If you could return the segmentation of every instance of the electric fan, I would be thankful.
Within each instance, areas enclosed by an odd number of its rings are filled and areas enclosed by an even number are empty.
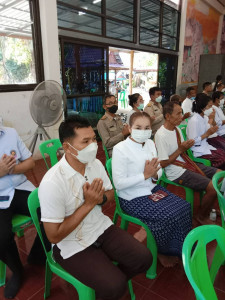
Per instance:
[[[36,87],[31,96],[29,106],[31,115],[34,121],[38,126],[36,130],[33,138],[29,146],[29,148],[33,155],[38,136],[40,136],[41,141],[43,135],[45,139],[50,139],[50,137],[46,131],[44,127],[49,127],[57,123],[57,122],[61,117],[64,111],[66,114],[66,94],[64,90],[59,83],[53,80],[47,80],[42,82]]]

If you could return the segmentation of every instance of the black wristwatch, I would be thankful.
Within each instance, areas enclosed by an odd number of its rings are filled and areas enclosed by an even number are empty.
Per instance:
[[[97,205],[103,206],[107,201],[107,197],[104,193],[103,196],[103,201]]]

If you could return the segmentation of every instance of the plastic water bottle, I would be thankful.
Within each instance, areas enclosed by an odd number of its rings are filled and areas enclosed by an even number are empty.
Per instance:
[[[212,209],[211,213],[210,211],[210,216],[209,217],[211,221],[216,221],[216,216],[217,218],[216,211],[215,209]]]

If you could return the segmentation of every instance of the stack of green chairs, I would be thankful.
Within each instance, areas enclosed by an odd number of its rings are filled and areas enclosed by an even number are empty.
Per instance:
[[[114,189],[115,199],[116,203],[116,207],[113,220],[114,224],[116,224],[118,220],[118,216],[120,216],[121,220],[121,222],[120,227],[125,230],[129,229],[128,228],[129,222],[142,226],[146,231],[147,235],[147,248],[151,251],[153,258],[153,262],[151,267],[147,270],[146,275],[147,278],[152,279],[156,278],[157,274],[156,275],[157,261],[157,247],[156,242],[148,226],[137,218],[130,216],[122,211],[116,191],[115,187],[113,183],[112,174],[112,168],[111,163],[112,159],[110,158],[106,163],[106,167]]]
[[[184,242],[182,252],[182,257],[184,269],[188,279],[191,285],[194,290],[197,300],[218,300],[215,290],[213,286],[215,279],[217,273],[220,267],[225,261],[225,231],[222,227],[215,225],[204,225],[196,228],[191,231],[187,236]],[[207,253],[207,244],[215,240],[217,244],[213,259],[210,268],[208,264]]]

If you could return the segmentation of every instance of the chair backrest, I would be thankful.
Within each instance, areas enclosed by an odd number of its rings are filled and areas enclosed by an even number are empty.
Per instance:
[[[222,226],[225,230],[225,200],[224,196],[221,192],[221,189],[222,181],[220,181],[220,180],[225,178],[225,171],[222,171],[214,174],[212,181],[213,185],[217,193],[220,209],[221,214]]]
[[[59,139],[53,139],[42,142],[39,146],[39,149],[45,162],[47,169],[50,169],[50,167],[54,166],[58,161],[57,153],[58,149],[62,147],[62,145]],[[50,157],[51,166],[49,166],[46,160],[45,155],[46,154],[48,154]]]
[[[225,231],[222,227],[215,225],[204,225],[196,228],[191,231],[187,236],[184,242],[182,252],[182,258],[185,272],[195,292],[197,300],[218,300],[213,285],[216,275],[220,267],[223,263],[225,259]],[[217,244],[212,263],[209,269],[207,258],[207,250],[206,248],[207,244],[216,239]]]
[[[107,149],[103,142],[102,138],[101,137],[99,133],[100,140],[101,138],[103,148],[105,153],[106,161],[106,163],[109,159],[109,157]]]
[[[112,174],[112,158],[111,158],[107,160],[106,163],[106,168],[108,172],[112,185],[114,190],[115,198],[117,209],[120,212],[118,213],[123,213],[122,209],[121,209],[118,197],[115,186],[114,186]]]
[[[38,188],[35,189],[35,190],[31,192],[28,198],[28,206],[30,213],[32,219],[36,229],[41,241],[45,251],[46,255],[46,257],[48,253],[45,246],[41,229],[38,216],[37,214],[37,210],[40,206],[38,195]]]

